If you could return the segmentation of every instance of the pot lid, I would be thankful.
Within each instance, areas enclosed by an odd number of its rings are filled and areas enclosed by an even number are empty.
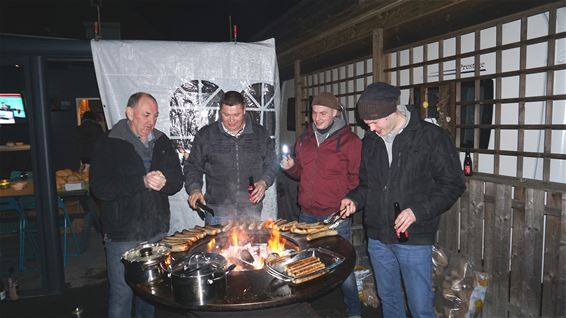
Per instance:
[[[222,272],[222,269],[215,264],[199,264],[201,265],[193,264],[189,265],[188,262],[183,262],[177,265],[172,271],[172,275],[178,277],[195,277],[208,276],[217,272]]]
[[[165,256],[170,255],[170,248],[163,244],[155,243],[153,244],[144,244],[130,250],[129,250],[123,254],[123,259],[129,262],[139,262],[147,264],[155,261],[159,261]]]
[[[226,267],[226,259],[222,255],[214,253],[196,253],[185,259],[176,263],[173,267],[172,271],[172,275],[182,277],[192,277],[205,276],[219,272],[223,273]]]

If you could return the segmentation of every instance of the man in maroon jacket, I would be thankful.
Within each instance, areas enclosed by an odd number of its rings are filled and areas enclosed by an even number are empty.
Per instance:
[[[341,200],[348,192],[357,187],[359,180],[359,170],[361,154],[361,141],[358,136],[351,132],[347,124],[343,119],[336,117],[341,108],[335,96],[330,93],[322,92],[312,100],[312,118],[313,122],[297,140],[295,144],[295,158],[288,156],[284,156],[281,161],[281,166],[288,175],[299,180],[299,186],[298,199],[301,210],[298,221],[312,223],[324,220],[333,213],[339,210]],[[342,285],[342,289],[346,311],[348,317],[360,317],[361,311],[355,277],[352,272]],[[351,240],[350,220],[346,218],[336,229],[340,235],[346,239]]]

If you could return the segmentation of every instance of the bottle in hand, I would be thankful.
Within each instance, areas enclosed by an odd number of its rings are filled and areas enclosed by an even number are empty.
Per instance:
[[[253,176],[249,176],[249,183],[248,188],[249,198],[251,202],[251,197],[253,190],[254,192],[255,186],[254,178]]]
[[[464,175],[466,176],[470,176],[473,174],[472,167],[472,162],[470,153],[469,149],[467,149],[465,155],[463,166]]]
[[[400,232],[398,237],[398,241],[401,243],[407,242],[408,240],[408,231],[404,231],[406,232]],[[394,202],[394,208],[395,216],[394,220],[397,219],[397,218],[401,212],[400,206],[398,202]]]

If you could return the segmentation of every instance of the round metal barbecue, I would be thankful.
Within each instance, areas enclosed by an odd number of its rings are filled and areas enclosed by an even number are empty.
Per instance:
[[[159,304],[176,310],[197,311],[236,311],[251,310],[286,305],[304,301],[317,297],[340,285],[352,271],[356,262],[356,256],[353,246],[346,240],[339,236],[327,237],[311,241],[307,241],[304,235],[299,235],[291,233],[286,233],[282,235],[300,250],[315,248],[322,248],[343,256],[343,261],[330,272],[325,274],[321,279],[316,279],[297,285],[276,278],[265,270],[233,271],[227,274],[228,278],[226,293],[224,297],[205,304],[181,304],[176,302],[169,280],[153,284],[128,282],[136,294],[155,304]],[[193,247],[186,253],[201,252],[208,242],[215,237],[207,237]]]

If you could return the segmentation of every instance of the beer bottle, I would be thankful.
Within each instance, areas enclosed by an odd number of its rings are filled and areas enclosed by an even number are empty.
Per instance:
[[[8,285],[8,293],[10,300],[14,301],[19,299],[18,291],[19,287],[19,285],[17,279],[15,275],[15,272],[13,268],[10,268],[9,272]]]
[[[249,180],[248,191],[249,195],[251,196],[251,195],[255,188],[254,179],[254,177],[253,176],[249,176]]]
[[[464,175],[466,176],[470,176],[473,174],[472,167],[472,161],[469,149],[466,149],[464,162],[463,165]]]
[[[3,281],[4,280],[0,279],[0,302],[6,299],[6,292]]]
[[[408,231],[404,231],[406,232],[400,232],[398,237],[398,241],[401,243],[407,242],[408,240]],[[394,202],[394,207],[395,217],[394,219],[395,221],[401,212],[400,206],[398,202]]]

